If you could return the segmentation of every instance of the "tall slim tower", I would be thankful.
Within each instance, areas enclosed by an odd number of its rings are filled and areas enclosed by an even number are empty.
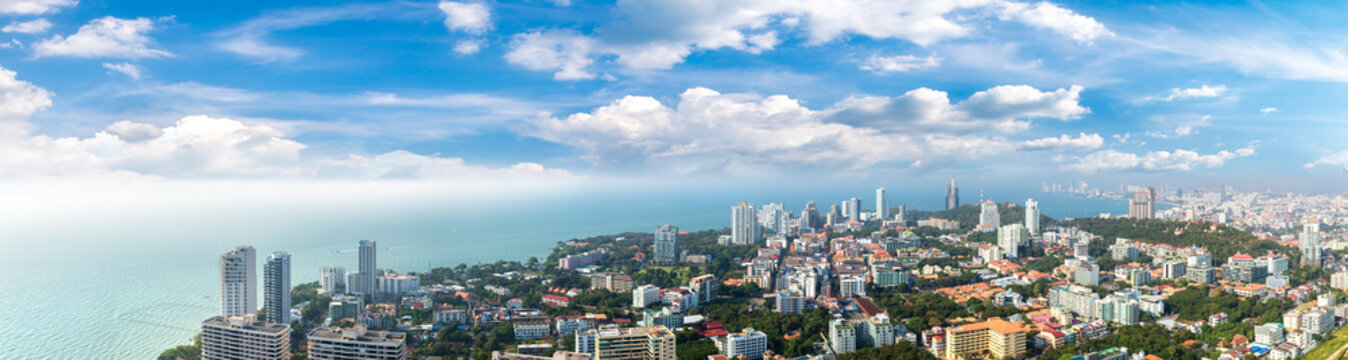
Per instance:
[[[1134,192],[1130,202],[1130,217],[1138,219],[1150,219],[1155,218],[1155,191],[1154,187],[1149,186],[1146,191],[1140,191]]]
[[[357,284],[347,284],[355,290],[352,291],[372,295],[377,292],[376,283],[377,264],[376,263],[376,241],[372,240],[361,240],[359,244]]]
[[[732,207],[732,243],[737,244],[758,244],[761,234],[757,221],[755,205],[744,202],[740,202]]]
[[[845,207],[843,211],[845,217],[852,221],[861,221],[861,217],[862,199],[854,197],[843,203]]]
[[[234,250],[224,254],[220,257],[220,279],[221,283],[220,312],[221,316],[242,316],[256,313],[257,309],[256,257],[255,250],[250,246],[239,246]]]
[[[1039,233],[1039,227],[1040,213],[1037,205],[1037,201],[1031,198],[1026,201],[1025,208],[1025,226],[1028,232],[1032,236],[1037,236]]]
[[[950,210],[958,207],[959,203],[958,186],[957,188],[956,180],[952,177],[949,181],[946,186],[946,210]]]
[[[1009,224],[1011,225],[1001,226],[998,231],[998,245],[1002,250],[1003,256],[1010,258],[1019,258],[1019,246],[1024,242],[1027,231],[1021,224]]]
[[[266,315],[266,320],[283,324],[290,324],[291,292],[290,256],[284,252],[275,252],[268,256],[264,269],[264,288]]]
[[[885,188],[881,187],[876,190],[876,211],[877,217],[883,220],[887,220],[890,214],[887,194]]]
[[[1302,253],[1301,266],[1321,267],[1323,255],[1320,233],[1320,227],[1318,222],[1308,221],[1303,224],[1303,230],[1299,240],[1299,247]]]
[[[674,262],[677,258],[678,249],[677,244],[677,238],[678,228],[668,224],[664,224],[657,228],[654,238],[654,260],[658,262]]]
[[[805,208],[802,212],[799,222],[799,231],[802,233],[813,232],[822,227],[820,223],[820,216],[814,201],[808,201]]]

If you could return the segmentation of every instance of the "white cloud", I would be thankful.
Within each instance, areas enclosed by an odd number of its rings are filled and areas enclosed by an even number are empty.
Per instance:
[[[1145,48],[1185,56],[1199,63],[1220,64],[1232,67],[1245,74],[1284,79],[1348,82],[1348,55],[1339,43],[1319,44],[1315,43],[1297,44],[1288,39],[1276,37],[1274,31],[1263,31],[1235,34],[1187,34],[1172,30],[1158,30],[1130,40]]]
[[[462,40],[457,43],[453,49],[457,53],[465,55],[469,55],[474,54],[480,51],[483,44],[483,40],[473,39],[468,40]]]
[[[1103,170],[1157,172],[1164,171],[1187,171],[1195,169],[1207,169],[1221,167],[1228,161],[1237,158],[1251,156],[1255,154],[1253,146],[1232,151],[1220,151],[1216,153],[1204,155],[1191,150],[1159,151],[1151,151],[1141,155],[1113,150],[1103,150],[1078,158],[1073,163],[1063,166],[1067,169],[1091,173]]]
[[[1076,138],[1072,137],[1066,134],[1056,137],[1051,137],[1021,142],[1020,149],[1025,150],[1089,150],[1098,148],[1103,146],[1104,140],[1099,134],[1091,133],[1093,134],[1080,133]]]
[[[948,39],[965,37],[982,25],[975,22],[988,16],[966,16],[972,14],[1000,15],[1008,20],[1023,22],[1037,28],[1048,29],[1086,43],[1110,32],[1094,20],[1048,3],[1029,5],[1003,0],[923,1],[883,0],[865,0],[824,2],[804,0],[753,0],[726,2],[669,0],[653,1],[618,1],[614,6],[615,22],[602,25],[589,34],[571,33],[572,38],[583,38],[590,45],[575,57],[587,59],[585,66],[572,73],[591,73],[587,68],[597,58],[613,57],[612,62],[623,67],[639,69],[668,69],[680,63],[693,52],[729,49],[755,53],[771,49],[781,42],[779,30],[791,30],[786,34],[803,34],[807,45],[817,45],[852,35],[878,39],[899,39],[926,46]],[[555,45],[556,38],[535,36],[536,32],[512,42],[512,50],[542,48]],[[530,69],[552,71],[555,67],[541,68],[525,66]],[[588,79],[593,77],[556,77],[560,79]],[[551,33],[557,30],[545,30],[540,33]]]
[[[492,28],[491,15],[491,10],[487,4],[479,2],[440,1],[438,7],[446,16],[444,23],[447,29],[454,31],[462,31],[470,34],[481,35]]]
[[[832,108],[817,111],[804,107],[795,99],[782,95],[723,94],[703,87],[683,91],[677,103],[668,106],[651,97],[626,96],[588,112],[577,113],[561,118],[546,115],[534,120],[523,134],[589,151],[585,157],[601,168],[646,167],[677,173],[717,173],[743,174],[794,168],[854,171],[885,163],[906,163],[909,168],[939,166],[1022,150],[1069,150],[1097,148],[1104,140],[1096,133],[1019,142],[1005,139],[988,125],[977,131],[966,123],[991,121],[971,118],[959,110],[964,104],[951,105],[943,92],[923,88],[895,98],[869,97],[840,102]],[[1016,109],[1018,113],[996,115],[995,121],[1026,114],[1044,115],[1037,109]],[[923,119],[906,119],[909,114]]]
[[[1209,115],[1204,115],[1194,120],[1189,119],[1181,120],[1176,120],[1164,118],[1159,118],[1156,120],[1168,126],[1173,126],[1173,129],[1169,129],[1162,131],[1149,131],[1145,134],[1150,137],[1163,139],[1184,137],[1192,135],[1197,133],[1197,128],[1205,127],[1210,125],[1209,121],[1212,117]]]
[[[400,2],[373,4],[353,4],[331,7],[316,7],[298,8],[272,12],[246,21],[236,27],[217,32],[213,35],[220,40],[213,44],[217,49],[265,63],[293,61],[305,55],[305,51],[298,48],[275,44],[271,41],[271,34],[275,32],[343,21],[391,18],[405,18],[416,16],[420,13],[412,10],[418,5]]]
[[[78,0],[5,0],[0,2],[0,13],[8,14],[29,15],[38,15],[59,12],[60,8],[69,7],[73,7],[78,4]]]
[[[914,70],[934,68],[940,66],[943,59],[935,56],[919,57],[911,55],[884,56],[872,55],[863,62],[859,67],[861,70],[870,71],[879,74],[889,74],[899,72],[906,72]]]
[[[102,63],[102,66],[106,69],[125,75],[133,79],[138,80],[142,78],[143,68],[137,65],[125,62],[120,63]]]
[[[1326,156],[1309,163],[1302,165],[1305,169],[1310,170],[1322,166],[1339,169],[1348,174],[1348,151],[1343,151]]]
[[[1067,36],[1080,43],[1090,43],[1098,38],[1115,36],[1104,25],[1094,19],[1045,1],[1041,1],[1037,3],[1031,4],[1012,2],[1004,2],[999,16],[1005,19],[1015,20],[1037,28],[1048,29],[1061,35]]]
[[[16,78],[16,72],[0,69],[0,178],[71,178],[75,177],[160,178],[307,178],[320,177],[373,178],[408,177],[463,178],[542,176],[569,176],[564,170],[548,169],[534,163],[521,163],[502,168],[466,164],[462,159],[417,155],[403,150],[372,156],[350,154],[335,158],[320,154],[303,156],[306,145],[288,137],[282,129],[266,124],[252,124],[237,120],[200,115],[183,117],[172,125],[162,126],[131,121],[118,121],[87,138],[73,137],[55,138],[43,135],[31,135],[28,120],[31,115],[50,106],[52,95],[44,89]]]
[[[155,20],[146,18],[122,19],[109,16],[92,20],[88,24],[81,26],[77,33],[65,37],[58,35],[34,44],[34,55],[38,57],[54,56],[124,58],[155,58],[173,56],[169,52],[153,47],[154,41],[145,34],[155,29]]]
[[[7,33],[13,33],[36,34],[46,32],[52,25],[48,20],[41,18],[24,22],[14,22],[1,28],[0,31]]]
[[[509,62],[535,71],[555,71],[554,80],[575,80],[592,79],[596,75],[587,69],[593,62],[590,53],[595,44],[593,39],[569,30],[549,30],[515,35],[512,41],[512,49],[504,57]]]
[[[1168,102],[1176,100],[1192,99],[1197,98],[1212,98],[1221,96],[1226,92],[1227,88],[1223,85],[1218,85],[1214,86],[1204,85],[1198,88],[1172,88],[1168,96],[1162,97],[1149,97],[1144,100],[1150,101],[1163,101]]]
[[[551,0],[555,5],[563,7],[570,6],[571,4],[571,0]]]
[[[1278,109],[1274,107],[1266,107],[1259,110],[1259,111],[1262,115],[1266,115],[1273,112],[1277,111]]]
[[[1083,88],[1078,86],[1050,91],[1042,91],[1026,85],[1004,85],[977,92],[964,101],[952,104],[946,92],[924,88],[915,89],[897,97],[854,97],[843,100],[828,111],[834,121],[891,130],[912,129],[923,129],[927,131],[956,131],[960,132],[996,130],[1004,132],[1014,132],[1029,128],[1028,118],[1053,118],[1061,120],[1073,120],[1089,113],[1089,109],[1080,105],[1079,96]]]

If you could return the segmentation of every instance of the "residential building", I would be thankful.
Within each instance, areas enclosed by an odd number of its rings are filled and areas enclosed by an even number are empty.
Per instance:
[[[1020,224],[1012,224],[1001,226],[998,232],[998,246],[1002,251],[1002,255],[1007,258],[1019,258],[1019,251],[1020,245],[1026,241],[1028,233],[1024,226]]]
[[[360,240],[358,244],[358,269],[352,281],[348,283],[349,291],[353,293],[360,293],[373,295],[378,293],[377,281],[377,242],[373,240]]]
[[[876,208],[875,212],[878,218],[883,220],[889,218],[890,214],[889,204],[886,189],[882,187],[876,190]]]
[[[559,260],[558,268],[564,270],[571,270],[594,264],[601,260],[604,253],[604,249],[597,249],[585,253],[567,256]]]
[[[405,333],[379,330],[369,330],[365,324],[358,324],[349,328],[340,328],[332,327],[315,329],[308,334],[307,341],[308,358],[316,360],[405,360],[411,358],[406,344],[406,338]]]
[[[1255,342],[1267,344],[1281,344],[1285,339],[1283,325],[1280,323],[1266,323],[1255,327]]]
[[[1086,286],[1098,286],[1100,282],[1099,268],[1098,264],[1090,263],[1078,265],[1073,273],[1073,281],[1078,284]]]
[[[678,228],[668,224],[664,224],[657,228],[654,235],[653,255],[654,261],[668,263],[677,261],[678,253],[677,236],[678,238]]]
[[[347,292],[346,278],[348,272],[345,267],[328,266],[320,267],[320,286],[323,290],[325,294],[342,294]]]
[[[980,215],[980,222],[976,229],[982,232],[988,232],[995,231],[1001,226],[999,209],[997,204],[991,200],[987,200],[981,204]],[[1006,249],[1003,249],[1005,255]]]
[[[647,284],[636,288],[632,291],[633,301],[633,307],[639,308],[643,308],[651,305],[660,303],[660,289],[656,286]]]
[[[286,324],[290,324],[291,306],[291,289],[290,256],[284,252],[273,252],[268,258],[264,268],[264,293],[266,316],[266,320]]]
[[[992,359],[1013,359],[1025,354],[1027,347],[1027,338],[1028,332],[1020,322],[1008,322],[1000,318],[995,317],[984,322],[954,327],[946,329],[945,359],[951,360],[980,357],[986,357]]]
[[[1188,282],[1207,284],[1216,282],[1217,277],[1216,275],[1217,269],[1210,267],[1193,267],[1186,270],[1186,274],[1185,278]]]
[[[949,210],[959,207],[959,199],[958,188],[956,184],[956,180],[952,177],[946,185],[945,192],[946,205],[944,209]]]
[[[593,360],[614,360],[631,359],[654,360],[676,360],[676,342],[674,333],[663,326],[648,327],[622,328],[608,327],[577,332],[575,336],[575,352],[593,354]]]
[[[218,316],[203,321],[200,347],[202,360],[289,360],[291,356],[290,349],[290,335],[291,329],[287,323],[265,322],[257,321],[254,315],[225,317]]]
[[[862,221],[861,213],[862,205],[862,199],[853,197],[843,203],[843,216],[852,221]]]
[[[674,311],[674,307],[666,307],[662,309],[645,309],[642,313],[643,317],[639,325],[648,327],[659,326],[663,326],[670,329],[682,329],[684,321],[684,316]]]
[[[840,284],[839,291],[840,297],[847,298],[866,295],[866,283],[865,278],[857,276],[846,276],[840,279]]]
[[[224,254],[220,257],[220,315],[225,317],[255,314],[258,308],[257,301],[256,251],[250,246],[239,246],[234,250]]]
[[[387,273],[378,278],[378,293],[385,294],[396,295],[419,290],[421,285],[419,276],[400,274]]]
[[[706,275],[697,276],[690,280],[689,286],[698,296],[698,303],[707,303],[716,299],[719,286],[718,278],[712,274],[704,274]]]
[[[1321,267],[1323,255],[1319,223],[1311,221],[1303,224],[1303,230],[1300,236],[1299,243],[1299,249],[1302,253],[1301,264],[1303,266]]]
[[[754,205],[746,202],[740,202],[732,207],[732,243],[741,245],[752,244],[758,244],[761,239],[761,233],[758,224]]]
[[[1154,187],[1149,186],[1146,191],[1142,191],[1134,192],[1130,199],[1129,210],[1129,217],[1137,219],[1151,219],[1155,217],[1155,191]]]
[[[747,360],[754,360],[762,358],[767,349],[767,338],[765,333],[757,331],[752,328],[745,328],[740,332],[734,333],[730,333],[724,336],[716,337],[712,339],[719,349],[721,353],[730,359],[741,358]]]
[[[789,291],[781,291],[776,294],[775,299],[774,310],[780,313],[795,314],[802,313],[804,308],[804,299],[799,292]]]
[[[1033,198],[1026,200],[1025,207],[1025,226],[1028,232],[1032,236],[1039,236],[1039,228],[1040,214],[1037,202]]]
[[[1331,275],[1330,282],[1330,286],[1333,288],[1343,290],[1348,290],[1348,271],[1340,271]]]
[[[1165,263],[1163,275],[1165,279],[1179,279],[1184,278],[1187,273],[1187,266],[1185,262],[1177,261],[1173,261]]]
[[[1310,332],[1314,335],[1323,335],[1328,333],[1336,325],[1334,316],[1332,312],[1319,309],[1315,309],[1301,313],[1301,325],[1300,329]]]
[[[857,348],[857,336],[856,329],[848,322],[842,319],[835,319],[830,322],[829,331],[829,344],[834,353],[841,354],[855,352]]]

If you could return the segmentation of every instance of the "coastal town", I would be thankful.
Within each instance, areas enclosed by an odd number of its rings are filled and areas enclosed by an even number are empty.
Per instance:
[[[1228,188],[1189,190],[1136,186],[1114,191],[1128,202],[1128,213],[1060,220],[1043,215],[1035,199],[985,199],[962,204],[955,179],[944,184],[945,210],[923,212],[890,200],[884,188],[876,189],[873,202],[856,197],[825,206],[810,202],[797,212],[780,204],[732,203],[728,228],[685,232],[673,224],[653,224],[651,233],[627,233],[560,241],[547,258],[436,268],[422,274],[378,267],[378,251],[385,240],[359,240],[353,269],[337,264],[318,269],[317,283],[291,284],[290,254],[277,251],[260,260],[254,248],[242,245],[220,256],[220,313],[200,323],[200,333],[193,343],[166,350],[159,359],[672,359],[1048,359],[1052,360],[1253,359],[1338,359],[1348,347],[1348,235],[1348,209],[1343,196],[1238,191]],[[1067,192],[1061,186],[1045,184],[1044,191]],[[1084,183],[1068,190],[1088,194]]]

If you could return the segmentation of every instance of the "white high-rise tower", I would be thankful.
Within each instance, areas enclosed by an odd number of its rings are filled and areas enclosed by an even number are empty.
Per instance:
[[[275,252],[268,256],[264,269],[264,289],[266,316],[266,320],[283,324],[290,324],[291,292],[290,256],[284,252]]]
[[[242,316],[256,313],[257,309],[256,257],[255,250],[250,246],[239,246],[234,250],[224,254],[220,257],[220,279],[221,283],[220,312],[221,316]]]
[[[885,187],[881,187],[876,190],[876,213],[879,219],[885,220],[889,218],[890,211],[889,210],[889,204]]]
[[[678,228],[668,224],[664,224],[657,228],[654,234],[653,249],[654,260],[660,262],[673,262],[677,260],[678,256],[677,236],[678,232]]]
[[[347,284],[351,288],[351,292],[368,294],[372,295],[377,293],[376,280],[377,271],[376,256],[376,251],[377,243],[373,240],[361,240],[359,243],[358,260],[358,272],[355,284]]]
[[[1037,202],[1033,198],[1026,200],[1025,207],[1025,226],[1031,236],[1037,236],[1039,233],[1039,226],[1040,214]]]
[[[744,202],[740,202],[732,207],[732,243],[741,245],[748,244],[758,244],[761,236],[754,205]]]

